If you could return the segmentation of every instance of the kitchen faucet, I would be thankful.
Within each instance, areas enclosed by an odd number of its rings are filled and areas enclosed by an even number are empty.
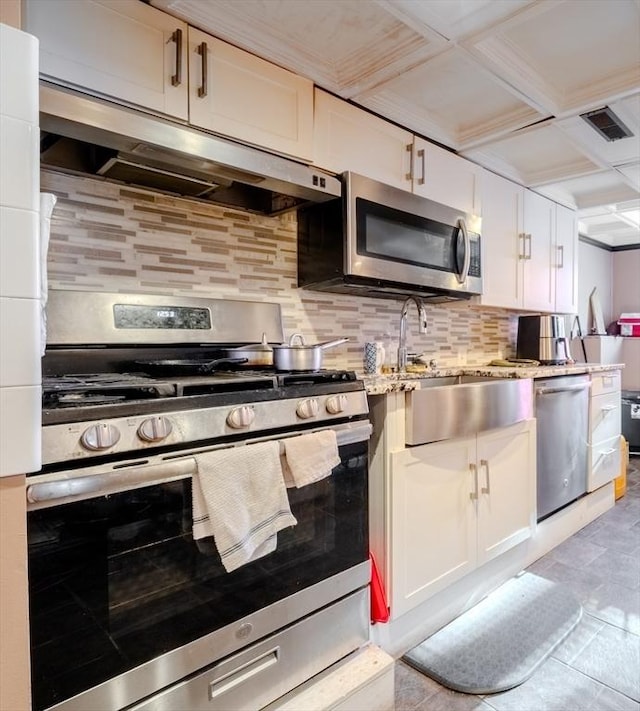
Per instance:
[[[427,332],[427,320],[425,307],[421,300],[417,297],[412,295],[407,298],[402,306],[399,335],[398,356],[397,360],[398,372],[405,372],[407,363],[406,330],[406,321],[410,302],[413,301],[418,309],[419,319],[419,333],[423,334]]]

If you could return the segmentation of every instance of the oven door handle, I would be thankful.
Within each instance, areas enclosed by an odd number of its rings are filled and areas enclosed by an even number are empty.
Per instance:
[[[157,463],[137,466],[132,465],[118,469],[107,469],[90,475],[58,474],[44,475],[26,488],[27,507],[29,511],[117,493],[147,486],[155,485],[192,477],[197,471],[197,462],[193,455],[204,452],[229,447],[229,443],[180,454]],[[335,432],[338,447],[369,440],[372,432],[372,424],[368,420],[337,425],[332,428]],[[267,437],[247,440],[243,444],[276,439],[281,440],[287,437]],[[310,431],[328,429],[322,427]],[[298,432],[290,436],[302,433]]]
[[[367,421],[366,422],[350,423],[332,428],[336,431],[337,446],[342,446],[365,441],[370,439],[373,429],[371,422]]]
[[[97,472],[89,475],[69,473],[44,475],[41,480],[27,485],[27,509],[31,511],[108,495],[152,485],[187,479],[197,473],[198,465],[192,454],[230,446],[226,444],[221,447],[216,447],[184,453],[158,463]],[[368,420],[364,422],[351,422],[334,426],[338,447],[367,441],[371,437],[372,427]],[[286,437],[265,437],[245,441],[244,444],[272,439],[286,439]],[[318,430],[328,428],[319,426]]]
[[[177,459],[161,463],[88,476],[67,477],[50,481],[38,482],[27,486],[26,495],[29,510],[117,493],[128,490],[190,477],[197,471],[196,459],[191,457],[186,459]]]

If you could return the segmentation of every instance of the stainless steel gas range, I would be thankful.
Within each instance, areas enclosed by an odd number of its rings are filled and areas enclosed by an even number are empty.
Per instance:
[[[274,701],[366,643],[369,629],[368,470],[369,410],[362,382],[350,371],[280,373],[266,369],[248,370],[238,363],[219,364],[231,369],[202,373],[198,364],[216,362],[230,346],[255,342],[264,332],[272,343],[283,341],[281,312],[276,304],[139,295],[57,291],[49,294],[47,351],[43,360],[43,470],[27,478],[33,709],[104,710],[258,709]],[[193,539],[192,485],[201,455],[220,449],[242,447],[326,430],[335,432],[339,462],[326,477],[308,485],[285,490],[296,524],[278,532],[276,550],[227,573],[211,538]],[[171,360],[177,367],[156,377],[145,373],[144,363]],[[179,366],[196,362],[196,374],[184,374]]]

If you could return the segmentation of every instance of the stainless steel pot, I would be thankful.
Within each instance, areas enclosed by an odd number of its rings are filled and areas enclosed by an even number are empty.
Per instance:
[[[277,345],[273,346],[273,357],[276,370],[283,371],[316,371],[322,369],[323,351],[346,342],[350,339],[346,337],[311,345],[306,345],[302,334],[296,333],[290,337],[288,344]]]
[[[246,365],[256,367],[269,367],[273,366],[274,360],[273,348],[268,344],[266,334],[262,333],[262,342],[258,344],[251,344],[236,348],[225,350],[226,354],[230,357],[246,359]]]

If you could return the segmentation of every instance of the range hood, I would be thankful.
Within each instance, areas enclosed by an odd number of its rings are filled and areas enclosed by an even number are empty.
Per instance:
[[[263,214],[278,214],[306,204],[326,201],[341,196],[341,181],[335,177],[291,160],[140,111],[42,82],[40,89],[41,166],[83,175],[100,176],[106,179],[203,200]]]

